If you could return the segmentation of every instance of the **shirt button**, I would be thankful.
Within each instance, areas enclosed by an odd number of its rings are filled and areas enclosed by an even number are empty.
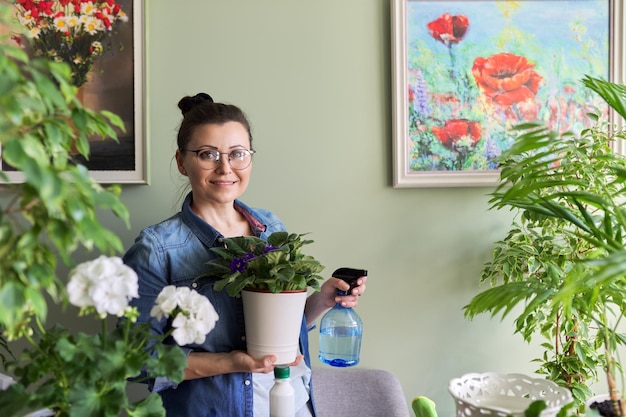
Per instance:
[[[195,288],[199,287],[198,286],[198,285],[195,281],[193,284],[192,282],[192,287]]]
[[[251,385],[250,384],[250,380],[245,380],[244,384],[247,386]]]
[[[246,339],[245,335],[241,337],[241,340],[243,341],[247,340]]]

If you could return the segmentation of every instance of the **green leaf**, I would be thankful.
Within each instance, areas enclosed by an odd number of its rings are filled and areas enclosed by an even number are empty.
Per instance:
[[[586,75],[583,79],[583,84],[600,95],[622,118],[626,118],[626,87],[604,80]]]
[[[177,383],[181,382],[184,377],[184,369],[187,363],[187,359],[186,355],[178,345],[172,345],[157,344],[153,346],[157,357],[150,356],[146,363],[146,366],[150,374],[154,376],[167,376],[173,381]]]
[[[69,411],[70,417],[98,416],[109,417],[120,416],[120,412],[126,408],[128,402],[125,391],[125,384],[118,386],[112,386],[101,390],[93,386],[86,386],[79,384],[72,384],[69,394],[68,399],[72,405]]]
[[[131,405],[127,411],[128,417],[165,417],[165,411],[163,407],[162,402],[161,396],[156,393],[151,393],[150,395],[138,402]]]
[[[56,350],[59,355],[67,362],[72,362],[77,352],[77,346],[66,337],[62,337],[57,341],[56,346]]]
[[[14,384],[4,391],[0,390],[0,414],[7,416],[12,416],[25,415],[29,411],[33,411],[30,407],[34,406],[31,395],[25,391],[24,387],[20,384]]]
[[[543,400],[537,400],[532,402],[529,406],[524,412],[525,417],[539,417],[542,411],[546,409],[547,405],[545,401]]]
[[[14,282],[5,282],[0,288],[0,317],[2,317],[2,321],[8,329],[12,329],[18,325],[21,318],[24,313],[24,310],[26,302],[24,294],[20,285]]]

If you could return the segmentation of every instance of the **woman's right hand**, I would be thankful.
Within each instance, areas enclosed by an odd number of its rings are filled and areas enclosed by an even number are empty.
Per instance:
[[[276,359],[276,356],[270,355],[264,357],[260,359],[255,359],[244,351],[234,351],[230,353],[236,369],[240,372],[268,373],[273,371]]]
[[[244,372],[268,373],[273,372],[276,362],[276,355],[270,355],[266,356],[261,359],[256,359],[242,351],[234,351],[230,353],[235,357],[237,361],[241,361],[246,367]],[[290,367],[297,366],[303,360],[304,356],[299,354],[292,363],[285,365]]]
[[[185,380],[230,373],[241,372],[268,373],[273,372],[276,360],[276,355],[269,355],[257,360],[243,351],[234,351],[226,353],[191,352],[187,359],[187,366],[185,370]],[[298,355],[295,361],[287,365],[296,367],[303,359],[303,355]]]

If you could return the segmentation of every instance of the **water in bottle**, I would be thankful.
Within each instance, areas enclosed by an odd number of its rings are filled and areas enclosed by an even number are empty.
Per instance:
[[[350,367],[358,364],[361,344],[362,330],[362,324],[360,318],[348,312],[342,312],[340,316],[333,314],[324,321],[320,330],[320,348],[319,359],[326,364],[337,367]],[[346,309],[340,306],[332,309],[333,313],[337,313],[341,308]]]

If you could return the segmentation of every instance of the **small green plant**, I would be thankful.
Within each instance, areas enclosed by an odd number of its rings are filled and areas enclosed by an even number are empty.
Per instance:
[[[571,133],[559,134],[539,125],[525,125],[518,127],[522,132],[513,145],[499,160],[501,170],[500,183],[491,200],[492,208],[518,210],[518,215],[506,237],[497,243],[491,260],[483,269],[481,281],[489,283],[491,287],[475,296],[465,308],[465,315],[470,319],[481,313],[505,316],[516,313],[515,329],[527,342],[539,333],[545,339],[543,356],[536,360],[541,364],[538,371],[557,383],[570,388],[579,405],[592,393],[587,382],[598,377],[598,370],[605,371],[612,398],[616,404],[619,398],[615,385],[615,372],[621,369],[614,356],[615,348],[626,339],[617,329],[626,307],[626,251],[623,246],[626,235],[626,211],[623,206],[626,196],[626,158],[612,149],[613,142],[624,139],[624,132],[606,122],[597,114],[590,114],[596,124],[576,135]],[[626,90],[624,86],[585,76],[583,84],[597,93],[622,117],[626,116]]]
[[[220,277],[215,286],[217,290],[226,289],[230,296],[234,296],[244,289],[252,289],[268,291],[273,293],[304,290],[308,287],[318,290],[320,286],[319,281],[324,278],[318,274],[325,268],[314,257],[302,253],[302,246],[314,242],[310,240],[304,240],[302,235],[284,232],[275,232],[270,235],[266,241],[258,237],[248,236],[229,238],[223,239],[224,247],[210,248],[218,256],[207,263],[208,268],[207,275]]]

